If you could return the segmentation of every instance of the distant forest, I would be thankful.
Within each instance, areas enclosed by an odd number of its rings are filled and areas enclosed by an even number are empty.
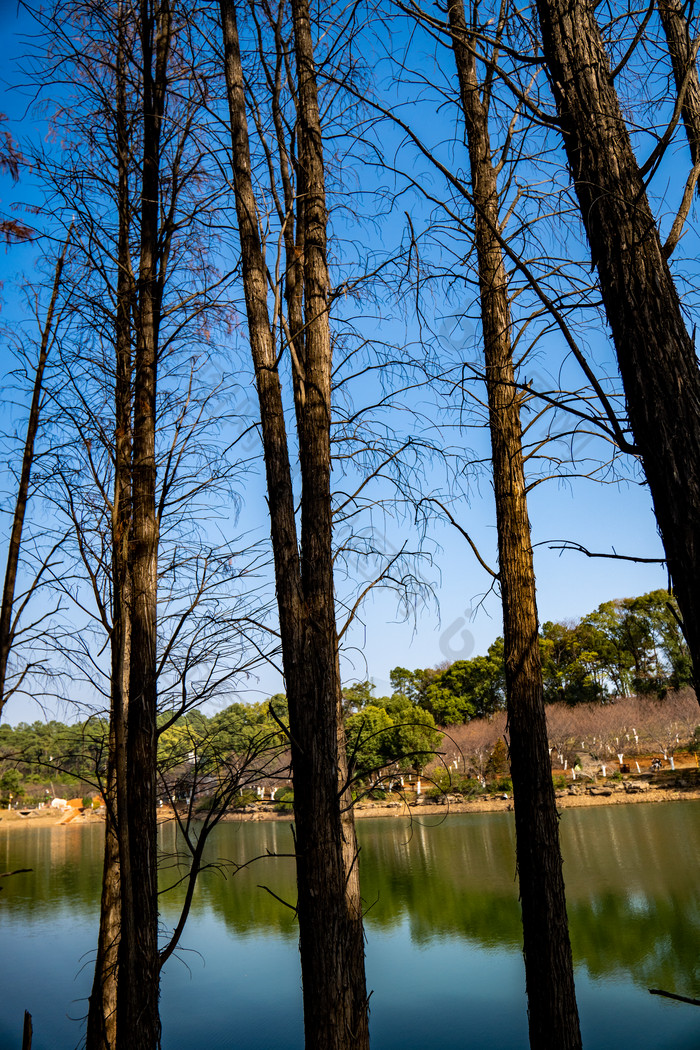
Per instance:
[[[635,696],[655,702],[646,713],[662,726],[653,730],[648,745],[665,750],[678,735],[676,714],[667,725],[657,703],[692,683],[691,664],[673,597],[663,589],[642,596],[605,602],[578,622],[544,623],[540,635],[546,701],[564,708],[579,707],[582,719],[600,704],[624,708],[626,721],[635,722],[623,700]],[[506,725],[493,717],[506,709],[502,638],[497,638],[484,655],[438,667],[412,670],[397,666],[390,673],[393,695],[377,697],[370,681],[351,683],[343,691],[348,748],[357,778],[367,777],[391,765],[402,771],[421,772],[441,748],[453,753],[448,743],[460,737],[455,728],[474,722],[487,721],[490,730],[478,734],[478,767],[483,770]],[[283,769],[288,715],[286,696],[279,694],[257,704],[234,703],[211,717],[194,710],[174,725],[165,714],[160,718],[159,759],[163,774],[197,763],[200,777],[226,765],[232,754],[252,756],[250,783]],[[0,725],[0,798],[6,805],[9,796],[39,799],[48,785],[100,784],[105,768],[109,728],[107,718],[93,718],[69,725],[56,721]],[[568,745],[561,735],[561,723],[575,736],[574,717],[547,717],[557,754],[566,752]],[[685,719],[683,741],[692,740],[695,724]],[[615,724],[613,737],[627,732],[626,726]],[[472,730],[464,754],[472,754]]]
[[[545,622],[540,631],[540,650],[543,668],[545,702],[575,704],[595,702],[606,703],[617,697],[652,694],[662,699],[668,690],[678,690],[693,683],[690,654],[682,633],[677,605],[668,590],[657,590],[642,596],[608,601],[577,622]],[[390,673],[393,698],[374,698],[369,681],[345,689],[346,704],[353,710],[373,705],[384,709],[401,697],[433,716],[436,724],[447,727],[460,724],[506,709],[503,638],[498,637],[484,655],[435,668],[409,670],[399,666]]]

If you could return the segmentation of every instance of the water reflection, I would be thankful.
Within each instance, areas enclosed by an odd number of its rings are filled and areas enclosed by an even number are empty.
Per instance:
[[[372,1021],[375,1050],[407,1050],[414,1046],[464,1047],[467,1029],[470,1047],[506,1046],[512,1049],[527,1046],[512,815],[454,815],[432,826],[403,820],[371,820],[359,822],[363,889],[367,908],[368,970],[374,991]],[[700,809],[697,802],[564,811],[561,824],[569,913],[582,1016],[590,1047],[618,1046],[610,1033],[624,1022],[627,1044],[642,1047],[695,1045],[698,1022],[691,1007],[679,1008],[647,995],[649,986],[700,996],[700,890],[695,879],[700,857]],[[166,1050],[204,1044],[196,1027],[206,1018],[209,1045],[234,1046],[226,1029],[235,1000],[237,1047],[302,1046],[295,918],[279,901],[295,902],[294,862],[289,857],[293,841],[287,824],[226,824],[218,828],[207,852],[211,868],[199,882],[184,945],[202,954],[169,964],[163,984],[163,1007],[166,1020]],[[0,825],[0,871],[32,866],[34,873],[6,880],[0,903],[4,948],[0,958],[0,982],[10,981],[15,997],[0,1008],[0,1045],[15,1045],[2,1010],[27,1006],[25,988],[46,986],[48,973],[67,968],[74,984],[58,987],[51,1009],[65,1015],[66,1003],[88,991],[89,967],[74,981],[82,956],[95,942],[103,836],[97,828],[23,829],[4,834]],[[161,895],[164,937],[176,921],[182,889]],[[160,830],[161,849],[172,854],[179,845],[173,824]],[[184,1004],[196,996],[196,1020],[184,1018]],[[162,890],[176,881],[171,867],[161,874]],[[22,986],[11,959],[22,963]],[[232,865],[253,862],[234,875]],[[269,1034],[259,1035],[263,1017]]]

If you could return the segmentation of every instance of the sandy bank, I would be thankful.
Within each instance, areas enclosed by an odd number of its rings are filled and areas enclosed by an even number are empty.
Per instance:
[[[0,830],[29,826],[36,827],[72,827],[104,823],[104,814],[97,811],[78,812],[74,815],[61,811],[45,808],[28,811],[0,809]]]
[[[681,777],[674,783],[655,784],[630,781],[601,784],[593,788],[594,794],[584,787],[575,793],[566,790],[557,792],[557,807],[561,809],[696,800],[700,800],[700,785],[695,778],[686,781]],[[443,816],[449,813],[482,813],[511,811],[513,806],[512,798],[479,797],[468,800],[454,796],[448,796],[436,802],[423,799],[419,801],[368,802],[355,807],[356,819],[387,817],[418,817]],[[0,810],[0,833],[23,827],[42,827],[72,828],[103,823],[105,813],[98,811],[79,813],[66,822],[64,814],[45,809],[22,813],[17,810]],[[253,809],[226,814],[222,820],[236,822],[290,821],[291,814],[279,813],[266,806],[261,805]],[[158,814],[160,823],[173,819],[172,812],[164,807]]]

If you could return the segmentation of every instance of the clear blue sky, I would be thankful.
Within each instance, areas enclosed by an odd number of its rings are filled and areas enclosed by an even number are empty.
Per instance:
[[[577,619],[606,600],[640,594],[667,584],[664,567],[588,558],[579,553],[550,551],[547,541],[572,541],[594,551],[623,553],[646,557],[660,557],[662,553],[646,487],[637,483],[602,485],[584,480],[562,483],[555,480],[539,485],[530,498],[530,515],[536,555],[540,621]],[[497,594],[485,596],[491,582],[462,539],[450,525],[436,525],[430,535],[437,548],[431,566],[424,568],[426,582],[433,587],[436,600],[417,610],[416,617],[401,618],[391,595],[381,593],[369,598],[349,637],[344,660],[345,679],[373,677],[380,693],[389,690],[389,672],[393,666],[423,667],[482,653],[501,632],[500,610]],[[478,483],[471,486],[469,499],[453,510],[491,564],[495,563],[495,525],[489,478],[484,471]],[[28,98],[6,84],[14,75],[8,59],[22,50],[12,32],[17,25],[16,4],[0,1],[0,35],[5,43],[5,93],[0,109],[12,118],[7,127],[17,137],[32,131],[23,119]],[[33,275],[35,259],[31,250],[14,247],[0,256],[0,279],[2,283],[2,319],[10,326],[17,321],[23,272]],[[251,479],[240,526],[264,532],[262,479]],[[26,191],[28,177],[16,192],[7,178],[0,179],[0,206],[5,213],[14,197]],[[6,712],[10,722],[39,716],[28,704],[18,701]],[[263,696],[281,689],[280,680],[271,670],[262,673],[258,687]],[[6,405],[3,420],[5,427],[22,419],[16,408]],[[4,372],[12,365],[5,344],[1,359]],[[475,433],[473,440],[477,445],[484,440],[484,431]],[[390,543],[401,543],[399,532],[390,535]]]

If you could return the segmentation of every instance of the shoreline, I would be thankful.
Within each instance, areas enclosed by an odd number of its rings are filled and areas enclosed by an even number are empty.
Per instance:
[[[700,800],[700,784],[685,782],[681,776],[678,782],[657,785],[626,780],[612,784],[606,783],[582,790],[561,790],[556,792],[557,808],[563,810],[570,808],[588,808],[613,805],[650,804],[663,802]],[[510,812],[513,808],[513,797],[486,798],[478,797],[469,800],[449,795],[437,800],[397,800],[387,803],[380,801],[355,806],[355,819],[411,817],[433,815],[446,816],[450,814]],[[0,810],[0,833],[13,828],[28,827],[40,828],[51,827],[73,828],[104,823],[104,815],[99,812],[79,812],[67,822],[65,813],[58,814],[43,810],[32,810],[23,815],[19,810]],[[222,822],[243,822],[290,821],[291,813],[281,813],[259,805],[253,809],[227,812],[222,818]],[[164,808],[159,811],[159,824],[174,820],[173,812]]]

